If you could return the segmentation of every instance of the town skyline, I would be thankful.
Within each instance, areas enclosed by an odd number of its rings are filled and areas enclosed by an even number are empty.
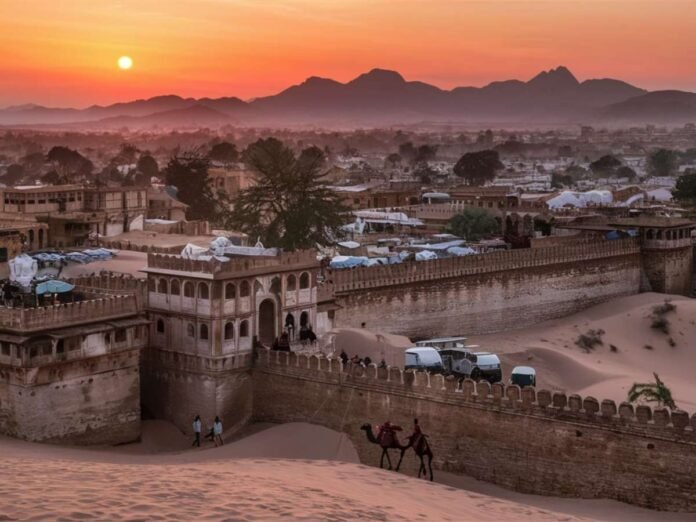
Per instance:
[[[406,77],[449,89],[459,86],[482,86],[499,79],[529,79],[538,72],[564,64],[580,78],[614,77],[649,90],[674,89],[696,91],[696,78],[688,66],[696,48],[689,31],[696,14],[694,6],[682,0],[629,2],[625,0],[606,2],[496,0],[484,3],[438,0],[425,4],[408,0],[347,3],[292,0],[259,3],[237,0],[177,1],[162,6],[161,2],[124,0],[93,5],[82,0],[61,6],[42,0],[29,4],[10,0],[0,37],[0,51],[4,56],[0,73],[0,106],[33,103],[51,106],[83,106],[112,103],[173,93],[186,97],[238,96],[243,99],[272,95],[313,75],[346,82],[372,67],[397,70]],[[132,69],[119,69],[116,62],[125,55],[133,59]]]

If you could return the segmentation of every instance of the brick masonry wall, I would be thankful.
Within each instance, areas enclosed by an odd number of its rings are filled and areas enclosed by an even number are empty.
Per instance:
[[[471,335],[516,328],[568,315],[611,298],[639,293],[641,277],[641,256],[637,252],[572,263],[564,262],[538,266],[521,267],[516,270],[491,271],[406,284],[354,290],[337,295],[336,302],[341,308],[335,312],[335,327],[360,327],[364,321],[369,329],[419,338],[464,334]]]
[[[134,349],[103,356],[28,369],[0,368],[0,433],[31,441],[70,444],[116,444],[135,441],[140,437],[140,387],[138,349]]]
[[[464,381],[461,385],[438,376],[402,371],[397,368],[385,370],[355,368],[353,373],[343,371],[338,360],[263,352],[254,373],[254,420],[262,422],[311,422],[344,432],[356,446],[362,462],[378,466],[381,449],[368,441],[360,426],[364,423],[376,424],[389,420],[408,429],[414,417],[419,419],[434,451],[433,468],[468,475],[526,493],[592,498],[610,498],[660,510],[696,511],[696,415],[690,419],[687,413],[640,407],[593,399],[516,387]],[[401,471],[415,475],[416,461],[413,451],[408,450]]]
[[[222,359],[206,359],[149,347],[143,351],[141,390],[143,406],[145,415],[170,421],[185,433],[192,434],[192,421],[196,415],[200,415],[205,430],[212,426],[215,416],[221,417],[225,431],[241,427],[246,424],[251,417],[252,399],[252,384],[249,369],[251,361],[250,355],[233,356]]]

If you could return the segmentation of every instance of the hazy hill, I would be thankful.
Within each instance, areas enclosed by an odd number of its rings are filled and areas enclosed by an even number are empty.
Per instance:
[[[658,123],[683,123],[696,121],[696,94],[682,91],[655,91],[610,105],[606,108],[604,115],[615,120],[635,122],[642,122],[646,121]]]
[[[592,79],[580,82],[566,67],[561,66],[538,74],[528,81],[510,80],[493,82],[483,87],[463,87],[447,90],[422,82],[405,80],[398,72],[376,68],[345,83],[325,78],[311,77],[274,95],[258,98],[248,102],[234,97],[193,99],[170,95],[83,109],[41,107],[29,104],[0,110],[0,125],[62,125],[98,127],[102,126],[167,127],[216,126],[232,124],[280,126],[298,124],[371,126],[432,121],[520,122],[528,125],[536,123],[568,123],[612,121],[624,119],[647,122],[692,121],[696,119],[693,99],[695,94],[672,91],[650,93],[620,80],[608,79]]]

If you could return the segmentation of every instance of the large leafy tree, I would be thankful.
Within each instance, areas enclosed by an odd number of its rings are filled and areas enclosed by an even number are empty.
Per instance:
[[[460,213],[452,217],[447,226],[446,231],[469,241],[478,241],[483,238],[500,232],[500,225],[493,215],[485,209],[476,207],[467,207]]]
[[[672,192],[675,199],[682,202],[688,203],[692,205],[696,204],[696,171],[688,171],[679,177],[676,183],[675,188]]]
[[[606,155],[589,164],[589,167],[593,174],[604,177],[613,177],[617,169],[622,165],[621,161],[612,155]]]
[[[676,172],[678,165],[678,156],[675,151],[667,149],[659,149],[650,154],[648,161],[648,171],[652,176],[665,177],[671,176]]]
[[[94,167],[91,161],[83,156],[79,152],[63,146],[55,146],[47,153],[47,161],[51,162],[57,179],[59,183],[70,183],[86,178],[92,174]]]
[[[176,187],[178,199],[189,206],[186,217],[190,220],[207,220],[217,224],[223,224],[228,218],[228,209],[225,195],[221,192],[217,192],[213,189],[208,176],[209,160],[204,156],[194,153],[172,157],[163,171],[165,182]]]
[[[484,150],[476,152],[470,152],[463,155],[454,167],[454,173],[465,180],[468,185],[482,185],[494,179],[497,172],[505,167],[500,160],[498,152],[491,150]]]
[[[236,147],[234,144],[227,142],[220,142],[213,145],[207,156],[212,160],[228,165],[238,161],[239,155]]]
[[[260,238],[264,244],[294,250],[329,244],[335,240],[340,228],[346,221],[346,210],[337,194],[325,186],[322,180],[325,173],[325,159],[322,151],[315,147],[307,148],[298,155],[276,138],[259,139],[245,150],[243,160],[257,173],[254,186],[240,192],[234,204],[230,225],[246,233],[255,239]]]
[[[659,377],[657,373],[653,373],[655,379],[655,383],[634,383],[628,393],[628,399],[630,403],[641,401],[648,402],[657,402],[660,407],[665,406],[671,409],[677,409],[677,407],[670,390]]]

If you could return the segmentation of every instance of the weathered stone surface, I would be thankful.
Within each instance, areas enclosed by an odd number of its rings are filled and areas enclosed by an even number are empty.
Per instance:
[[[616,423],[607,431],[605,417],[617,406],[591,398],[568,397],[570,407],[576,401],[587,414],[578,415],[569,422],[563,415],[551,418],[534,407],[526,410],[500,409],[493,404],[492,397],[483,401],[469,401],[468,391],[473,383],[463,382],[463,392],[457,393],[437,388],[438,376],[434,376],[433,390],[424,399],[420,387],[401,384],[399,380],[383,384],[364,381],[354,390],[348,382],[327,384],[325,377],[310,374],[283,376],[281,367],[268,372],[257,368],[254,377],[254,416],[257,421],[284,422],[310,420],[346,432],[356,445],[362,462],[377,463],[380,449],[368,442],[360,427],[364,422],[375,423],[388,419],[405,427],[417,415],[435,453],[434,468],[462,473],[525,492],[553,495],[592,498],[614,498],[653,508],[679,510],[693,509],[696,504],[696,481],[691,470],[696,466],[696,433],[684,426],[684,417],[677,414],[675,424],[662,427],[646,422],[640,426],[630,415],[630,405],[622,404],[619,410],[625,424]],[[521,391],[522,402],[533,400],[534,389],[527,388]],[[638,406],[636,417],[650,418],[650,407]],[[552,404],[551,392],[538,391],[542,403]],[[414,462],[406,458],[403,465],[407,473],[415,473]],[[477,383],[478,392],[487,393],[491,388],[485,384]]]

